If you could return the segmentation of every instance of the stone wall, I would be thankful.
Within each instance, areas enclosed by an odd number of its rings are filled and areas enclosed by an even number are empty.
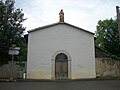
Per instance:
[[[106,77],[120,77],[120,60],[116,60],[109,58],[96,58],[96,76],[101,78]]]
[[[14,62],[13,66],[12,66],[12,63],[10,62],[8,64],[5,64],[6,65],[0,66],[0,79],[9,79],[11,77],[11,71],[13,73],[13,78],[17,78],[18,79],[18,78],[23,78],[23,73],[26,72],[26,62]],[[12,68],[12,69],[11,68]],[[12,70],[12,71],[11,70]]]

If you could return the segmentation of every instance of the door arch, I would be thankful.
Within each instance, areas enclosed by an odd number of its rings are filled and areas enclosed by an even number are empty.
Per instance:
[[[68,52],[67,54],[67,52],[63,50],[60,50],[55,53],[54,54],[52,58],[52,72],[51,76],[53,76],[50,78],[55,79],[71,79],[71,56],[70,56]]]

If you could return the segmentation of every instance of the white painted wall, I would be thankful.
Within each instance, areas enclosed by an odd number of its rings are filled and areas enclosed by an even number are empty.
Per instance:
[[[28,44],[28,52],[27,77],[29,79],[51,79],[52,75],[52,58],[55,53],[60,50],[64,50],[64,51],[68,52],[71,57],[71,75],[72,79],[85,78],[94,78],[96,77],[95,70],[95,62],[94,43],[94,39],[93,35],[87,32],[85,32],[76,28],[62,24],[60,24],[55,26],[54,26],[40,30],[29,33]]]

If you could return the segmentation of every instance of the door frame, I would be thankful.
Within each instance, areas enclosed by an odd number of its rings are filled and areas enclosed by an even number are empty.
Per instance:
[[[68,58],[68,79],[71,79],[71,57],[68,52],[67,52],[63,50],[61,50],[57,51],[57,52],[53,54],[52,61],[52,65],[51,69],[52,67],[51,79],[55,79],[55,57],[60,53],[61,53],[65,54]]]

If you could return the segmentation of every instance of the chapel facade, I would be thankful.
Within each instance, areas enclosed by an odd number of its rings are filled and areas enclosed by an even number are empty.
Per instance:
[[[29,33],[28,40],[28,49],[27,68],[27,79],[73,79],[90,78],[94,78],[96,77],[95,64],[95,59],[94,40],[94,33],[88,31],[78,27],[65,22],[64,21],[64,13],[62,9],[59,14],[59,22],[41,27],[36,28],[27,32]]]

